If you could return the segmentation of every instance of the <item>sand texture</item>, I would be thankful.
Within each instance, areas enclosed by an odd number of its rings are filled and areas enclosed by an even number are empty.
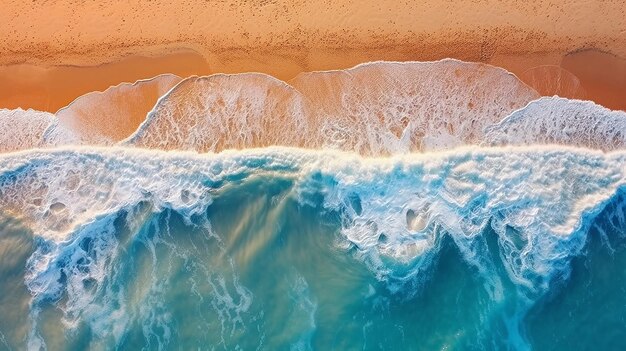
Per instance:
[[[104,90],[109,86],[170,73],[184,77],[194,74],[253,72],[267,73],[283,80],[289,80],[301,72],[348,68],[360,63],[380,60],[403,61],[430,61],[448,57],[497,65],[513,72],[545,95],[560,94],[569,97],[585,97],[615,109],[624,109],[626,38],[626,1],[569,1],[565,2],[535,1],[360,1],[307,2],[249,1],[89,1],[81,2],[68,0],[27,2],[7,0],[0,7],[0,89],[0,106],[10,108],[33,108],[53,112],[85,93]],[[565,87],[553,82],[555,75],[566,79]],[[551,69],[535,69],[541,66],[557,66]],[[598,58],[605,64],[594,64]]]

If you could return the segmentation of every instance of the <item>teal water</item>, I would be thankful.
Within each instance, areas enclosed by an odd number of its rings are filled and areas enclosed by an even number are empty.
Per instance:
[[[509,262],[513,244],[531,250],[520,234],[524,228],[502,230],[496,219],[508,214],[494,214],[468,242],[459,239],[450,229],[434,226],[431,252],[416,254],[410,259],[371,254],[364,243],[346,238],[346,230],[359,214],[368,213],[368,197],[351,192],[342,208],[329,206],[330,190],[342,186],[341,177],[317,171],[303,178],[284,171],[270,172],[257,161],[251,166],[266,171],[244,172],[210,184],[211,201],[203,210],[190,213],[186,207],[160,206],[146,199],[86,220],[64,240],[53,240],[39,234],[27,216],[15,214],[6,201],[0,214],[0,349],[95,350],[338,350],[558,350],[621,349],[626,339],[626,250],[623,197],[620,189],[596,215],[588,218],[579,235],[584,245],[579,249],[568,241],[557,242],[555,252],[562,256],[554,264],[564,264],[545,283],[533,275],[530,283],[517,280]],[[1,174],[0,187],[8,197],[8,184],[20,184],[23,164]],[[395,179],[403,179],[416,171],[408,165],[406,169],[392,168]],[[394,241],[390,231],[376,236],[380,246]],[[105,155],[97,164],[115,164]],[[137,179],[128,183],[132,188],[141,186]],[[193,194],[182,192],[186,204]],[[97,176],[90,182],[105,182]],[[116,184],[124,189],[121,177]],[[191,167],[180,172],[195,172]],[[77,161],[66,155],[63,160]],[[58,172],[58,164],[50,164]]]

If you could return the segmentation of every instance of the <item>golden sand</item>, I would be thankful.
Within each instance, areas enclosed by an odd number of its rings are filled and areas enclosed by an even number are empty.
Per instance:
[[[359,63],[380,60],[405,61],[429,61],[448,57],[495,64],[515,73],[548,94],[550,89],[540,88],[542,70],[524,74],[539,66],[557,66],[574,75],[579,81],[587,97],[612,108],[624,108],[625,94],[623,79],[623,59],[626,55],[626,5],[623,0],[595,2],[578,0],[558,3],[538,0],[489,2],[485,1],[341,1],[325,2],[256,0],[252,1],[114,1],[110,0],[79,2],[69,0],[25,2],[20,0],[7,0],[0,7],[0,89],[0,107],[34,108],[54,112],[79,95],[120,83],[149,78],[164,73],[172,73],[183,77],[193,74],[249,72],[263,72],[288,81],[300,72],[349,68]],[[591,48],[607,54],[581,54],[576,52]],[[547,80],[554,79],[556,70],[547,70]]]

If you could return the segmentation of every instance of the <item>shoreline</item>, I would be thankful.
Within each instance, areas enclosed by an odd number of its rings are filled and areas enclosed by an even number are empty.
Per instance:
[[[279,55],[234,60],[226,62],[209,61],[197,53],[189,51],[157,57],[131,56],[115,62],[94,66],[57,66],[43,67],[36,65],[22,65],[0,66],[0,108],[14,108],[32,109],[54,113],[67,106],[78,97],[93,92],[101,92],[120,84],[150,79],[163,74],[172,74],[185,78],[191,76],[202,76],[221,73],[230,74],[252,72],[268,74],[287,83],[302,72],[345,70],[367,62],[380,61],[434,61],[450,57],[433,58],[407,53],[402,54],[391,52],[384,54],[376,49],[357,56],[348,55],[344,52],[316,53],[313,65],[301,64]],[[520,80],[537,90],[543,96],[559,95],[564,97],[590,100],[613,110],[626,110],[626,60],[609,53],[592,50],[584,50],[563,55],[556,53],[537,53],[529,55],[497,55],[483,63],[502,68],[517,76]],[[453,59],[468,60],[467,55],[458,55]],[[536,69],[543,67],[553,67],[548,70]]]
[[[520,77],[529,69],[545,65],[560,66],[564,62],[568,63],[565,69],[590,88],[585,89],[590,99],[613,109],[626,109],[626,96],[605,89],[626,91],[626,83],[616,80],[615,68],[626,67],[625,59],[609,66],[614,72],[600,72],[606,67],[594,67],[595,59],[584,58],[581,63],[571,63],[564,58],[582,50],[593,49],[626,59],[626,8],[621,1],[591,2],[576,0],[565,3],[555,3],[543,0],[484,2],[469,0],[450,2],[427,0],[416,2],[339,0],[322,4],[296,0],[284,1],[187,0],[184,5],[158,0],[148,2],[136,0],[124,1],[77,2],[72,0],[25,2],[18,0],[6,0],[0,15],[0,82],[0,107],[11,108],[19,107],[54,112],[79,96],[94,91],[101,91],[123,82],[132,82],[168,73],[183,77],[221,73],[261,72],[287,81],[301,72],[346,69],[365,62],[380,61],[433,61],[446,58],[490,64],[504,68]]]
[[[209,74],[208,66],[202,57],[192,53],[180,53],[161,57],[153,58],[137,56],[124,59],[119,61],[96,66],[56,66],[44,67],[29,64],[6,66],[0,66],[0,108],[14,108],[32,109],[54,113],[67,106],[80,96],[93,92],[103,92],[109,88],[125,83],[132,83],[137,81],[150,79],[163,74],[173,74],[182,77],[197,74]]]

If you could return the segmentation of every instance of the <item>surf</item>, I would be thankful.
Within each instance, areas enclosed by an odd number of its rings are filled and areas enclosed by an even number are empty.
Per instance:
[[[0,328],[12,344],[24,336],[30,348],[123,347],[146,345],[167,349],[175,345],[199,346],[204,342],[226,348],[299,344],[309,347],[333,347],[333,309],[363,319],[363,325],[348,327],[347,333],[366,342],[368,327],[387,329],[373,340],[385,340],[399,332],[376,314],[391,315],[407,328],[412,317],[397,310],[415,303],[428,310],[421,301],[433,284],[444,284],[435,274],[442,260],[454,266],[475,295],[467,303],[488,303],[465,322],[481,326],[462,337],[443,333],[425,341],[431,345],[448,345],[452,340],[463,345],[489,345],[504,336],[521,348],[530,347],[525,318],[536,305],[558,291],[571,274],[572,260],[583,255],[591,228],[608,225],[598,217],[603,215],[615,224],[611,240],[622,236],[626,154],[620,151],[605,153],[576,148],[536,147],[468,147],[445,152],[369,158],[346,152],[277,147],[203,154],[126,148],[77,147],[28,151],[0,156],[0,194],[3,223],[17,222],[34,242],[25,263],[29,322],[19,328]],[[270,303],[277,291],[285,291],[292,306],[286,309]],[[364,297],[364,312],[349,309],[355,296]],[[417,341],[406,337],[398,345],[410,346]],[[207,311],[191,317],[188,310]],[[332,285],[339,290],[322,292]],[[271,290],[265,284],[279,284]]]
[[[10,319],[0,320],[0,345],[9,349],[206,349],[364,349],[391,348],[402,349],[529,349],[546,347],[551,332],[569,336],[553,342],[564,348],[615,347],[622,333],[599,340],[594,335],[620,321],[624,313],[617,285],[626,280],[617,263],[626,260],[624,249],[626,170],[626,114],[587,101],[542,96],[503,68],[448,59],[432,62],[372,62],[344,70],[304,73],[287,82],[257,73],[182,78],[166,75],[82,96],[55,114],[30,110],[0,110],[0,311]],[[585,336],[573,344],[577,331],[566,323],[570,310],[594,320]],[[602,319],[590,311],[604,305]]]

